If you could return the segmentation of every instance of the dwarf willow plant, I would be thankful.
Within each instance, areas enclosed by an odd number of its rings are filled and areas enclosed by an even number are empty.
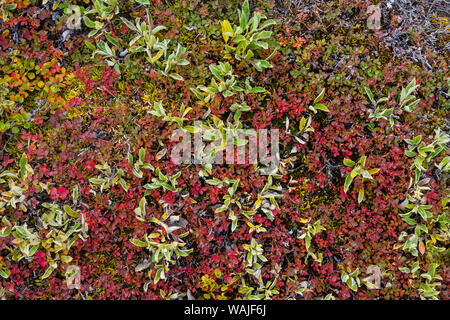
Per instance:
[[[0,277],[5,278],[3,279],[8,279],[11,273],[9,269],[8,270],[4,262],[0,261]],[[2,297],[1,293],[2,288],[0,288],[0,300]]]
[[[346,178],[344,184],[344,192],[347,193],[353,181],[359,177],[361,181],[362,186],[358,193],[358,203],[361,203],[363,201],[365,193],[364,186],[364,179],[368,179],[373,180],[372,175],[377,173],[380,169],[376,168],[367,170],[365,167],[367,158],[364,154],[357,163],[348,158],[344,159],[344,165],[353,168]]]
[[[403,207],[408,211],[399,215],[414,230],[412,234],[404,232],[399,236],[399,241],[403,242],[402,249],[418,259],[409,266],[399,268],[402,272],[410,274],[418,280],[413,286],[418,289],[421,299],[437,299],[440,292],[438,288],[443,278],[435,272],[441,266],[437,262],[441,254],[446,250],[445,245],[450,235],[449,229],[450,221],[446,208],[449,196],[444,197],[441,202],[444,212],[437,215],[433,210],[433,206],[427,203],[425,192],[430,190],[429,184],[431,179],[427,177],[421,179],[431,167],[432,160],[442,152],[448,150],[447,144],[450,140],[448,136],[437,129],[433,140],[429,145],[423,142],[421,136],[417,136],[411,139],[405,139],[408,145],[408,150],[405,150],[405,155],[415,159],[410,169],[414,171],[415,178],[411,180]],[[441,174],[447,174],[449,170],[448,163],[448,155],[439,163],[434,165],[439,169]],[[425,260],[427,264],[420,264],[421,260]]]
[[[313,252],[311,250],[311,240],[313,236],[327,229],[321,225],[320,220],[319,220],[312,224],[308,224],[306,228],[305,227],[302,233],[298,238],[300,239],[304,239],[305,241],[305,247],[308,253],[305,259],[305,263],[308,259],[310,255],[313,259],[313,260],[319,263],[322,263],[323,257],[322,252],[317,255]]]
[[[195,88],[191,88],[191,90],[202,102],[206,103],[210,101],[216,94],[221,93],[225,97],[229,97],[235,94],[234,90],[235,92],[241,92],[245,90],[239,86],[236,78],[233,74],[233,70],[231,66],[228,62],[219,62],[219,65],[210,65],[209,68],[212,75],[211,81],[209,86],[200,85]]]
[[[97,177],[90,178],[89,181],[93,188],[94,189],[99,188],[101,194],[102,190],[107,190],[114,186],[118,184],[122,187],[125,192],[128,191],[128,186],[125,180],[124,181],[125,174],[122,169],[114,170],[111,167],[108,163],[102,160],[102,165],[96,165],[95,168],[101,172]],[[95,194],[94,190],[91,191]]]
[[[294,137],[299,143],[304,144],[309,140],[309,132],[314,132],[314,128],[311,125],[312,119],[310,115],[307,120],[305,117],[302,117],[299,123],[298,129],[298,133]],[[289,120],[287,117],[286,123],[286,127],[290,126],[289,125]]]
[[[226,44],[225,47],[226,54],[224,57],[227,59],[235,58],[239,61],[250,61],[257,71],[261,71],[265,68],[273,68],[269,61],[275,54],[277,50],[275,50],[265,59],[255,59],[255,53],[260,50],[266,50],[270,47],[267,41],[272,35],[272,31],[264,30],[277,23],[273,20],[267,20],[263,22],[267,17],[263,14],[255,11],[250,19],[250,8],[248,0],[243,2],[242,10],[238,10],[239,25],[231,25],[229,21],[227,20],[222,21],[222,35]]]
[[[28,163],[26,154],[24,153],[19,161],[19,169],[17,172],[9,170],[6,170],[0,173],[0,185],[7,184],[7,189],[3,187],[1,188],[6,191],[1,192],[0,205],[0,213],[2,213],[9,207],[14,209],[19,208],[24,212],[28,211],[24,203],[25,197],[25,193],[28,189],[29,185],[28,186],[27,178],[35,172]]]
[[[312,116],[310,114],[308,118],[303,117],[300,120],[297,133],[294,134],[290,127],[290,121],[288,117],[286,117],[285,130],[287,134],[293,136],[294,139],[301,144],[306,144],[309,139],[310,133],[315,131],[311,124],[312,120]],[[321,102],[324,96],[325,90],[324,87],[319,94],[314,100],[312,104],[308,106],[308,109],[312,111],[315,115],[318,111],[329,112],[329,109]]]
[[[386,102],[389,100],[388,97],[383,97],[377,100],[374,97],[373,93],[366,87],[364,87],[365,92],[375,109],[369,114],[369,118],[380,119],[388,120],[392,128],[395,124],[395,120],[399,118],[398,116],[394,114],[395,107],[384,109],[381,106],[381,104]],[[404,89],[403,86],[400,94],[398,108],[407,112],[412,112],[420,101],[420,99],[415,99],[414,92],[419,86],[416,83],[415,77]]]
[[[44,209],[38,217],[35,226],[39,226],[39,230],[45,230],[45,236],[40,235],[36,228],[30,226],[26,223],[13,225],[8,219],[5,214],[2,219],[2,223],[5,225],[0,231],[0,237],[6,237],[11,235],[15,238],[11,241],[14,246],[12,258],[14,262],[23,259],[31,260],[39,249],[44,249],[49,266],[43,275],[42,279],[48,277],[57,267],[59,263],[68,264],[73,259],[67,253],[79,237],[84,240],[87,236],[87,225],[83,215],[75,211],[67,204],[62,210],[56,204],[42,203]],[[0,212],[3,213],[7,207],[19,208],[26,213],[27,209],[24,204],[25,197],[24,193],[28,188],[27,177],[34,173],[32,167],[28,164],[26,155],[24,153],[19,162],[19,169],[17,173],[8,170],[4,171],[0,174],[0,184],[7,182],[4,178],[9,178],[8,185],[11,189],[3,193],[0,203]],[[35,187],[40,191],[44,190],[48,191],[48,187],[38,182]]]
[[[86,46],[93,51],[92,57],[98,54],[102,56],[105,60],[107,65],[114,68],[116,72],[120,74],[120,68],[119,61],[117,53],[117,49],[119,45],[118,41],[108,34],[105,34],[107,41],[111,43],[111,46],[103,40],[98,41],[96,47],[92,44],[86,41]]]
[[[246,263],[247,272],[252,275],[256,277],[260,282],[262,281],[261,272],[262,265],[260,264],[268,261],[265,257],[264,258],[262,245],[257,243],[257,241],[252,237],[250,244],[244,244],[243,247],[247,252],[246,257],[247,265]]]
[[[177,66],[184,66],[189,64],[189,61],[184,58],[186,51],[186,49],[178,43],[175,49],[169,51],[172,41],[168,39],[159,40],[158,33],[166,29],[166,27],[161,25],[154,27],[151,19],[147,11],[147,21],[143,22],[140,18],[136,18],[134,23],[122,17],[122,21],[127,25],[127,27],[136,33],[135,37],[129,42],[129,50],[131,54],[142,53],[142,52],[146,54],[145,58],[152,66],[156,66],[163,75],[170,77],[176,80],[182,81],[183,77],[175,72],[174,69]]]
[[[179,223],[181,217],[171,215],[171,211],[166,211],[159,220],[155,217],[150,217],[147,222],[145,218],[145,197],[140,203],[139,210],[135,210],[136,216],[140,221],[153,223],[162,228],[163,229],[158,229],[154,232],[149,234],[145,234],[142,240],[137,238],[132,239],[131,242],[136,246],[147,249],[151,255],[151,262],[142,267],[139,271],[149,267],[153,263],[153,269],[148,272],[149,278],[152,278],[152,271],[155,270],[153,278],[153,283],[155,284],[162,280],[166,280],[166,273],[170,270],[170,266],[175,264],[176,260],[182,257],[186,257],[193,252],[193,249],[184,249],[186,244],[182,239],[189,235],[189,231],[174,237],[173,232],[184,227],[185,225]]]
[[[138,247],[145,248],[151,253],[151,261],[138,268],[141,271],[153,265],[153,269],[148,272],[148,276],[152,279],[152,272],[154,269],[153,282],[155,284],[166,279],[166,275],[172,265],[181,257],[185,257],[192,253],[193,249],[183,249],[186,244],[183,240],[190,232],[183,233],[182,235],[175,236],[173,232],[186,226],[187,222],[179,216],[173,216],[171,210],[167,210],[159,219],[155,217],[147,218],[146,204],[147,206],[146,196],[151,195],[151,191],[162,187],[163,189],[174,192],[178,192],[181,190],[177,186],[177,180],[181,175],[181,171],[171,176],[164,175],[159,168],[154,168],[150,163],[144,163],[145,159],[146,150],[141,148],[136,162],[131,154],[128,155],[128,161],[132,167],[133,175],[139,179],[142,179],[144,174],[142,169],[148,169],[154,173],[155,177],[151,179],[151,183],[148,183],[143,186],[146,191],[139,202],[139,206],[134,211],[136,218],[140,221],[146,223],[150,222],[162,228],[152,233],[144,235],[143,239],[134,238],[130,241]],[[149,283],[146,283],[144,290],[147,290]]]
[[[8,3],[5,1],[1,1],[0,6],[0,16],[3,21],[7,21],[8,20],[10,15],[11,15],[11,11],[12,11],[17,8],[17,4],[13,3]]]
[[[417,136],[411,139],[405,139],[405,141],[408,145],[408,149],[404,152],[407,157],[414,158],[414,162],[410,169],[414,169],[415,175],[415,184],[419,181],[420,177],[429,170],[429,166],[432,160],[442,152],[448,150],[447,144],[450,142],[450,139],[448,135],[443,133],[439,128],[435,130],[435,135],[433,140],[429,145],[422,141],[422,136]],[[449,157],[448,156],[443,159],[441,163],[436,165],[442,170],[448,170]]]
[[[443,279],[436,271],[440,264],[433,263],[428,266],[428,270],[420,274],[420,278],[424,279],[425,282],[422,281],[412,287],[417,288],[421,298],[424,299],[430,299],[437,300],[441,291],[437,288],[441,286],[441,282]]]
[[[70,23],[72,28],[76,26],[72,21],[77,19],[82,16],[84,23],[88,28],[93,29],[89,32],[88,37],[96,36],[96,39],[104,34],[106,41],[102,40],[96,41],[96,45],[86,40],[85,43],[88,48],[93,51],[91,59],[98,54],[105,59],[107,65],[114,68],[117,73],[121,74],[118,51],[120,47],[119,40],[111,35],[111,34],[105,31],[106,26],[112,23],[113,19],[119,14],[119,2],[116,0],[94,0],[92,9],[85,11],[84,7],[73,5],[68,8],[65,12],[66,14],[70,14],[68,23]]]
[[[411,253],[417,260],[408,266],[399,268],[403,273],[411,274],[416,281],[412,286],[419,291],[421,299],[436,299],[441,292],[437,289],[441,285],[442,277],[435,272],[441,264],[434,262],[439,260],[439,255],[446,251],[445,244],[450,235],[449,230],[450,219],[447,212],[428,220],[424,223],[420,221],[413,224],[409,217],[408,222],[414,226],[414,234],[408,235],[405,231],[400,235],[399,240],[400,242],[404,241],[402,248],[405,252]],[[426,264],[420,264],[420,260],[425,260]],[[437,246],[440,241],[445,246]]]
[[[161,101],[157,102],[155,102],[153,109],[147,112],[159,118],[162,118],[163,121],[171,122],[175,122],[178,126],[182,127],[184,121],[189,120],[186,118],[187,114],[193,109],[190,107],[186,108],[184,104],[181,104],[180,107],[179,111],[181,115],[181,116],[177,117],[172,115],[171,113],[167,114],[163,106]]]
[[[150,195],[150,190],[155,190],[162,187],[164,189],[169,191],[176,192],[181,191],[177,187],[177,180],[181,175],[181,171],[178,172],[171,176],[168,176],[162,173],[162,171],[158,168],[153,167],[150,163],[144,163],[145,159],[146,150],[142,147],[139,151],[139,155],[135,162],[132,155],[128,153],[128,160],[129,164],[133,167],[132,171],[134,176],[139,179],[143,179],[143,173],[142,169],[147,169],[155,173],[155,177],[151,179],[151,183],[144,184],[144,188],[146,189],[144,196]]]
[[[323,99],[325,91],[325,88],[323,88],[321,92],[319,94],[314,100],[312,105],[308,106],[308,109],[312,111],[315,115],[319,110],[326,112],[329,112],[329,109],[323,104],[319,102]]]
[[[264,213],[269,220],[273,221],[274,217],[272,211],[280,207],[279,206],[276,200],[278,198],[282,198],[282,195],[278,192],[280,192],[280,188],[274,185],[273,184],[273,179],[276,178],[280,179],[283,176],[277,175],[269,175],[266,184],[257,196],[257,199],[253,205],[252,211],[249,213],[256,213],[258,209]]]
[[[253,210],[244,210],[243,206],[240,200],[235,197],[233,198],[238,187],[239,179],[237,180],[225,178],[221,180],[214,177],[211,179],[205,179],[205,183],[215,186],[219,188],[223,188],[228,186],[227,195],[224,196],[225,202],[224,204],[216,209],[215,212],[221,212],[229,209],[231,204],[236,203],[241,211],[242,215],[249,219],[257,212]],[[229,212],[229,218],[232,222],[231,230],[233,231],[237,228],[238,218],[233,212]],[[260,226],[251,224],[251,222],[247,222],[250,228],[249,233],[256,231],[257,233],[261,232],[265,232],[266,230]]]
[[[224,203],[222,206],[218,207],[215,211],[215,213],[219,213],[228,210],[229,214],[228,218],[230,219],[232,223],[231,228],[232,233],[237,227],[238,219],[233,210],[230,206],[235,203],[241,211],[242,205],[237,196],[235,195],[240,179],[236,179],[238,180],[227,180],[227,181],[232,183],[230,187],[227,190],[227,194],[223,196]]]
[[[56,204],[44,203],[41,205],[46,209],[38,219],[38,225],[43,225],[41,230],[45,230],[45,236],[42,236],[32,228],[25,223],[21,225],[14,225],[11,229],[14,238],[12,243],[15,247],[12,257],[13,261],[18,261],[22,259],[32,259],[36,252],[43,249],[46,253],[46,259],[49,266],[41,277],[42,280],[51,275],[54,270],[61,264],[66,265],[72,261],[72,257],[67,254],[70,249],[78,239],[86,240],[87,236],[88,226],[83,215],[75,211],[69,205],[65,205],[61,210]]]
[[[260,285],[256,290],[256,294],[252,295],[249,296],[249,300],[269,300],[271,299],[273,295],[275,295],[279,294],[279,291],[275,288],[277,281],[276,279],[272,281],[268,280],[265,284],[262,280],[260,283]]]
[[[87,27],[93,29],[89,32],[88,37],[95,36],[99,32],[101,32],[106,23],[110,22],[114,17],[119,14],[119,0],[95,0],[92,2],[93,6],[92,9],[84,12],[83,21]],[[79,13],[82,7],[76,6],[80,9],[76,9]]]
[[[235,103],[230,106],[230,110],[234,112],[234,119],[235,121],[239,121],[240,117],[242,114],[242,112],[250,111],[251,109],[251,107],[247,105],[248,104],[244,102],[242,103]]]
[[[206,177],[211,174],[212,166],[211,162],[217,153],[226,149],[227,145],[231,144],[238,146],[245,146],[248,142],[247,140],[240,137],[240,133],[248,134],[252,131],[250,130],[243,129],[243,125],[237,117],[235,117],[234,122],[227,121],[226,123],[218,117],[212,114],[210,118],[203,122],[198,126],[187,125],[182,128],[191,134],[200,133],[202,136],[203,141],[207,141],[212,144],[202,148],[194,149],[194,158],[203,160],[201,162],[204,169],[199,172],[200,177]]]
[[[150,194],[150,190],[154,190],[162,187],[164,189],[169,191],[176,192],[180,191],[180,189],[176,187],[178,183],[177,180],[181,175],[181,171],[178,172],[171,176],[164,175],[159,168],[155,168],[155,175],[157,176],[151,179],[151,183],[144,185],[144,187],[147,191],[146,190],[146,195]]]
[[[271,299],[273,295],[279,294],[279,291],[275,287],[277,283],[277,279],[272,280],[268,280],[264,283],[263,279],[257,279],[258,285],[257,289],[248,284],[242,275],[234,277],[241,281],[238,292],[242,295],[242,300],[267,300]]]
[[[133,168],[132,171],[133,175],[139,179],[143,179],[143,173],[142,169],[148,169],[152,171],[156,170],[155,169],[150,163],[144,163],[145,159],[146,150],[144,148],[140,148],[138,156],[138,157],[135,162],[134,158],[131,153],[128,154],[127,159],[129,163]]]
[[[246,222],[249,227],[249,233],[255,231],[258,233],[268,231],[260,225],[253,224],[253,216],[260,210],[265,213],[266,217],[273,222],[274,217],[272,213],[274,209],[279,208],[278,204],[275,199],[282,196],[278,193],[272,191],[279,191],[278,187],[272,185],[273,176],[269,176],[266,184],[262,190],[258,195],[256,200],[250,210],[244,208],[242,202],[244,201],[235,195],[238,186],[239,180],[233,180],[225,178],[223,181],[216,178],[204,180],[209,184],[222,188],[229,185],[228,194],[223,197],[225,200],[224,204],[215,210],[216,213],[229,210],[229,218],[232,222],[231,230],[232,232],[237,228],[238,218],[230,207],[232,204],[236,204],[244,217],[248,219]],[[279,178],[281,176],[275,176]]]
[[[341,275],[341,281],[346,284],[352,290],[356,292],[361,285],[361,281],[359,278],[360,271],[359,268],[358,268],[353,271],[348,267],[346,269],[342,270]]]

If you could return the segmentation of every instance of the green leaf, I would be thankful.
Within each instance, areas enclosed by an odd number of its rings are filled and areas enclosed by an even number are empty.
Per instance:
[[[410,269],[406,267],[401,267],[403,268],[399,268],[400,271],[404,273],[410,273]]]
[[[369,172],[365,170],[362,170],[362,176],[367,179],[373,179],[373,178]],[[371,169],[374,170],[378,170],[376,169]]]
[[[406,149],[404,153],[407,157],[411,157],[411,158],[416,156],[417,154],[413,152],[407,150]]]
[[[325,88],[323,88],[321,92],[319,94],[315,99],[313,103],[314,105],[321,101],[323,99],[325,91]]]
[[[329,112],[329,110],[326,106],[321,103],[316,104],[314,105],[314,109],[319,110],[321,110],[325,112]]]
[[[86,14],[83,18],[85,25],[89,28],[94,28],[95,26],[95,24]]]
[[[350,288],[351,289],[356,292],[358,289],[358,287],[356,282],[352,277],[350,280],[350,283],[347,282],[347,283]]]
[[[131,244],[132,243],[136,246],[140,247],[145,248],[147,247],[147,243],[136,238],[135,238],[131,240]]]
[[[9,278],[10,274],[10,271],[6,269],[0,269],[0,276],[6,279]]]
[[[358,162],[362,167],[364,167],[366,162],[367,156],[363,155]]]
[[[175,80],[179,81],[183,81],[185,79],[182,76],[176,73],[171,73],[169,76]]]
[[[105,35],[107,39],[113,46],[118,47],[119,45],[118,41],[109,34],[107,32]]]
[[[97,178],[90,178],[89,181],[94,184],[103,184],[105,181],[105,179]]]
[[[272,65],[266,60],[259,60],[260,66],[264,68],[272,68]]]
[[[154,280],[154,284],[157,284],[161,278],[161,277],[163,270],[161,269],[157,269]]]
[[[243,5],[242,10],[240,13],[240,26],[242,30],[244,30],[246,29],[250,14],[249,4],[248,0],[245,0]]]
[[[221,182],[217,180],[209,179],[207,179],[206,182],[207,183],[211,185],[217,185],[221,184]]]
[[[228,208],[228,207],[224,205],[222,206],[221,206],[215,210],[215,213],[217,213],[227,210]]]
[[[21,158],[20,161],[20,175],[23,180],[25,177],[26,171],[27,157],[25,153],[23,153]]]
[[[366,87],[364,87],[364,89],[371,103],[375,106],[377,105],[377,104],[374,99],[373,93]]]
[[[142,162],[144,162],[146,151],[144,148],[140,148],[139,153],[139,160]]]
[[[47,268],[45,272],[41,278],[42,280],[48,278],[56,268],[58,266],[55,264],[50,265],[48,268]]]
[[[222,76],[220,68],[216,65],[210,65],[209,68],[212,74],[218,79],[222,81],[224,81],[224,80]]]
[[[61,256],[61,261],[64,263],[70,263],[73,259],[72,257],[64,255]]]
[[[363,201],[364,197],[364,190],[363,188],[359,190],[358,197],[358,203],[361,203]]]
[[[66,213],[73,218],[78,218],[80,217],[79,213],[78,213],[70,208],[71,207],[67,205],[66,204],[63,208]]]
[[[420,101],[419,99],[415,101],[404,107],[404,109],[408,112],[412,112],[415,107]]]
[[[96,51],[96,47],[91,43],[89,41],[85,40],[84,44],[85,42],[85,44],[90,50],[95,51]]]
[[[346,178],[344,184],[344,191],[346,194],[353,180],[353,177],[349,174]]]
[[[262,87],[252,87],[254,88],[250,89],[249,93],[253,94],[254,93],[264,93],[266,90]]]
[[[1,229],[0,232],[0,237],[5,237],[9,236],[9,235],[11,232],[11,228],[9,227],[5,227]]]
[[[350,159],[346,158],[345,158],[343,162],[344,164],[345,165],[349,167],[353,167],[356,163]]]
[[[160,25],[152,29],[152,34],[154,35],[159,32],[163,30],[168,29],[164,26]]]
[[[309,251],[310,246],[311,242],[311,236],[308,232],[305,237],[305,246],[307,251]]]
[[[272,32],[270,31],[262,31],[257,34],[256,33],[255,39],[260,40],[265,40],[269,38],[272,34]]]
[[[231,231],[234,232],[234,231],[237,227],[238,220],[236,217],[232,222]]]
[[[123,178],[120,178],[118,182],[125,192],[127,192],[129,187],[128,186]]]
[[[125,18],[121,17],[121,20],[126,24],[128,28],[134,31],[137,31],[137,29],[130,21]]]
[[[79,189],[78,185],[77,185],[73,188],[72,193],[73,203],[76,204],[78,199]]]

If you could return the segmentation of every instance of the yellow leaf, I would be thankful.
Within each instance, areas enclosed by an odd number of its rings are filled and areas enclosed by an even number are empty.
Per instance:
[[[306,121],[306,120],[303,116],[302,118],[299,125],[299,131],[303,131],[304,127],[305,129]]]
[[[434,246],[436,243],[436,239],[432,234],[431,237],[431,241]]]
[[[257,200],[254,204],[254,208],[259,208],[259,207],[261,204],[263,199],[262,198],[258,193],[258,197]]]
[[[152,59],[152,63],[153,63],[160,59],[161,56],[163,55],[164,51],[162,48]]]
[[[228,20],[224,20],[223,22],[222,20],[222,34],[225,42],[227,42],[229,38],[229,36],[224,33],[226,33],[231,32],[229,33],[233,33],[233,30]]]

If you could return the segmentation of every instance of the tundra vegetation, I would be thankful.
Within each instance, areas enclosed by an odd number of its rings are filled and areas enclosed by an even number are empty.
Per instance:
[[[449,171],[449,34],[448,7],[445,1],[299,0],[210,0],[0,0],[0,299],[448,299],[449,247],[448,175]],[[170,152],[176,145],[171,133],[181,129],[195,134],[195,121],[218,135],[205,134],[205,140],[223,139],[227,131],[279,129],[278,166],[267,172],[261,163],[175,163]],[[233,149],[248,144],[235,136]]]

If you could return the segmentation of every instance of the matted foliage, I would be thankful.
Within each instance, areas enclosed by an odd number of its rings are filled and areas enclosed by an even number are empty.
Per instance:
[[[448,213],[449,125],[448,24],[442,1],[430,8],[431,1],[337,1],[300,1],[70,0],[0,0],[0,298],[14,299],[448,299],[449,247]],[[170,139],[174,130],[182,128],[192,132],[195,120],[212,129],[280,129],[279,167],[269,175],[262,175],[258,166],[232,164],[175,164],[170,152],[177,142]],[[367,20],[381,18],[379,29],[368,28]],[[377,4],[380,16],[372,16]]]

